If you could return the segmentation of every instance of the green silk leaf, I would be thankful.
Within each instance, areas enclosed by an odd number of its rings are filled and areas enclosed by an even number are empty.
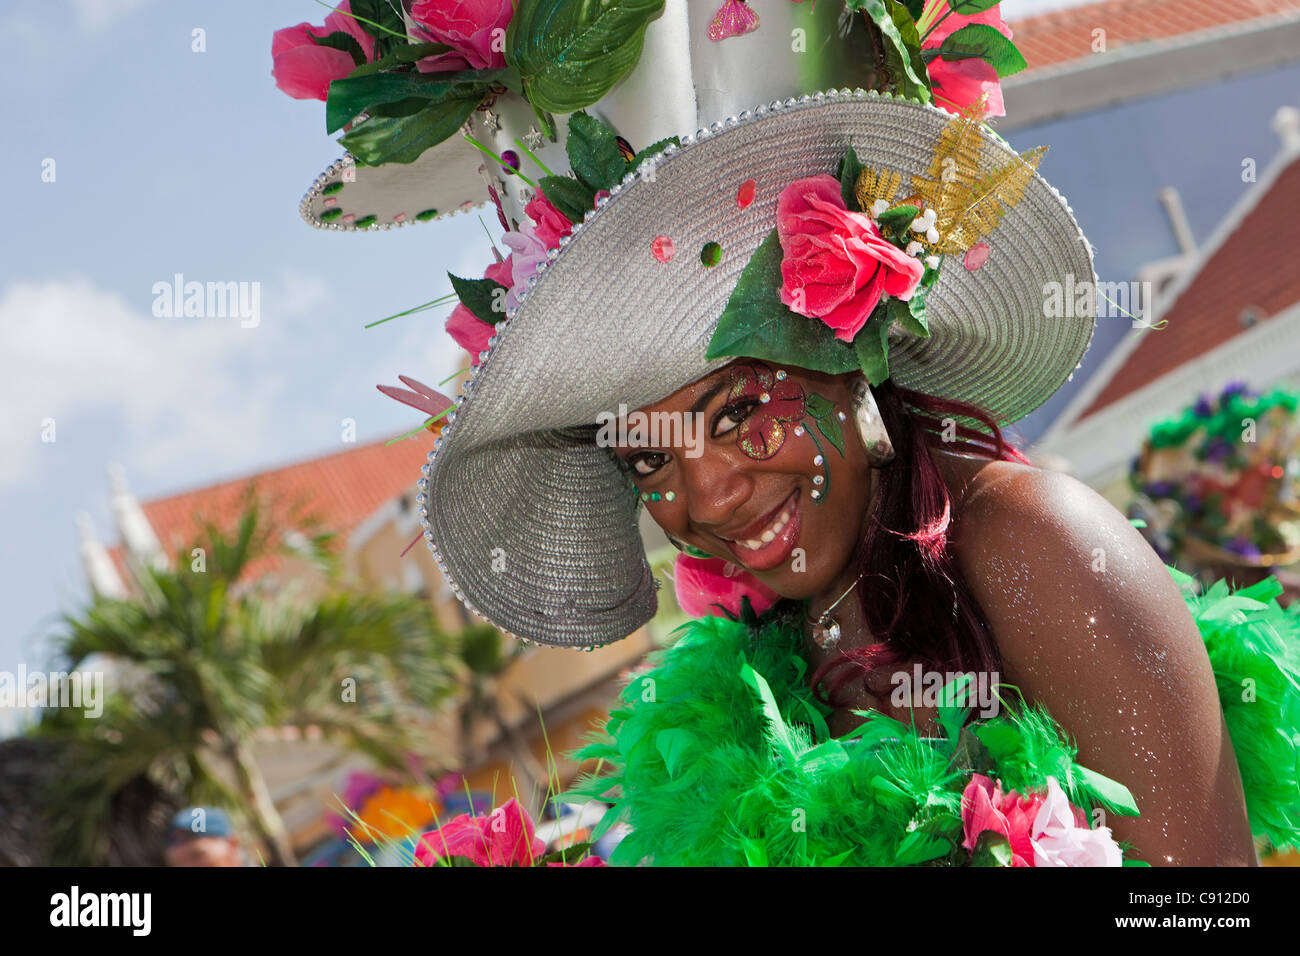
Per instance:
[[[504,303],[507,287],[490,278],[472,279],[463,278],[447,273],[460,302],[479,319],[493,325],[504,319],[506,314]]]
[[[367,64],[365,53],[359,42],[351,35],[343,31],[335,31],[324,37],[318,37],[309,33],[307,34],[316,45],[346,52],[352,57],[354,64],[359,66]]]
[[[381,58],[400,48],[409,44],[400,5],[396,0],[355,0],[349,6],[362,30],[374,38],[376,42],[376,53]]]
[[[1084,781],[1110,810],[1121,816],[1139,816],[1139,811],[1134,798],[1128,788],[1116,781],[1086,767],[1078,767]]]
[[[922,290],[918,288],[913,295],[912,300],[905,301],[894,298],[889,299],[887,305],[887,313],[890,323],[897,321],[900,327],[910,334],[927,339],[931,334],[925,321],[924,295]]]
[[[847,209],[855,211],[866,212],[858,207],[855,192],[856,183],[862,171],[863,167],[857,156],[851,144],[847,148],[845,155],[841,161],[837,176],[840,182],[842,198]]]
[[[882,213],[876,220],[881,230],[887,229],[896,229],[901,226],[910,227],[911,223],[916,219],[920,211],[916,205],[900,205],[891,208]]]
[[[877,386],[889,378],[888,361],[888,342],[887,335],[889,323],[888,319],[882,315],[884,308],[883,302],[876,310],[867,323],[854,338],[853,347],[858,366],[866,376],[870,385]]]
[[[480,100],[488,93],[488,84],[503,74],[503,70],[424,74],[409,72],[386,72],[338,79],[330,82],[326,107],[327,133],[336,132],[362,112],[373,107],[414,97],[436,102],[443,102],[473,97]]]
[[[680,147],[681,143],[678,135],[659,141],[638,152],[628,166],[629,170],[636,170],[647,159],[661,153],[671,144]]]
[[[626,163],[619,149],[615,131],[595,117],[581,111],[570,115],[566,148],[572,170],[594,192],[601,190],[612,190],[621,180],[626,170]]]
[[[793,312],[780,301],[782,249],[777,230],[773,229],[748,262],[721,316],[706,353],[707,360],[728,356],[741,356],[785,363],[834,375],[854,370],[859,364],[851,345],[835,338],[833,330],[818,319],[805,317]]]
[[[861,10],[872,20],[879,32],[885,69],[892,80],[897,94],[923,103],[932,102],[928,73],[924,68],[920,55],[920,43],[913,19],[904,5],[896,0],[848,0],[847,7]]]
[[[947,59],[978,58],[992,65],[1000,78],[1014,74],[1024,69],[1027,64],[1015,45],[995,28],[985,24],[970,24],[958,30],[946,38],[934,55]]]
[[[1002,0],[948,0],[948,6],[954,13],[964,16],[971,16],[985,11],[998,4]]]
[[[985,830],[979,834],[969,865],[976,867],[1010,867],[1012,863],[1012,850],[1008,838],[1003,834],[993,830]]]
[[[572,223],[577,224],[584,220],[586,213],[594,207],[595,192],[583,183],[568,176],[547,176],[540,179],[540,186],[548,201]]]
[[[640,56],[646,25],[662,13],[665,0],[519,0],[506,32],[505,53],[506,62],[520,70],[525,95],[535,109],[564,114],[573,113],[598,101],[635,66]]]
[[[368,63],[362,59],[359,65],[347,78],[354,78],[387,70],[428,57],[451,51],[452,47],[442,43],[421,43],[401,46],[385,57]]]
[[[340,138],[339,142],[354,155],[359,165],[377,166],[386,163],[412,163],[426,150],[455,134],[482,100],[481,94],[469,97],[430,103],[425,109],[411,116],[393,117],[373,117]]]

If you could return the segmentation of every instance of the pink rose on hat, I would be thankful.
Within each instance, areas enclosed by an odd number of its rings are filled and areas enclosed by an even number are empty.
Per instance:
[[[417,25],[418,39],[425,42],[440,42],[452,47],[450,51],[420,60],[418,67],[423,72],[493,69],[505,67],[504,36],[514,11],[514,4],[509,0],[416,0],[411,9],[411,18]]]
[[[311,37],[323,38],[335,32],[347,33],[359,44],[368,63],[374,59],[374,41],[350,13],[350,0],[345,0],[326,18],[323,26],[315,26],[305,22],[275,31],[272,40],[273,77],[281,90],[293,98],[326,100],[331,81],[348,76],[356,67],[353,57],[345,51],[318,45]]]
[[[797,314],[820,319],[835,331],[835,338],[851,343],[886,294],[906,301],[915,292],[925,271],[923,263],[886,240],[869,216],[847,209],[838,180],[826,173],[789,183],[779,194],[777,208],[778,237],[783,250],[781,302]]]

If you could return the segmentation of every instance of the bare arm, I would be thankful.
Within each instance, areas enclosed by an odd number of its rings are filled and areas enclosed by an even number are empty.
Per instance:
[[[958,565],[984,611],[1004,660],[1003,681],[1018,686],[1028,699],[1043,704],[1078,744],[1078,762],[1129,787],[1141,814],[1139,818],[1107,816],[1114,838],[1132,843],[1134,856],[1153,865],[1253,865],[1257,863],[1238,769],[1203,640],[1176,585],[1157,556],[1124,517],[1091,488],[1066,475],[1017,467],[995,469],[967,495],[954,538]]]

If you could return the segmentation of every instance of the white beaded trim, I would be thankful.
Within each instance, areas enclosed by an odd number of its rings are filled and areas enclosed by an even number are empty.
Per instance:
[[[408,226],[451,218],[458,214],[471,212],[491,203],[491,199],[478,202],[466,209],[457,206],[424,220],[416,219],[419,210],[408,214],[406,219],[400,222],[376,222],[364,227],[358,227],[353,224],[335,221],[324,222],[311,212],[312,201],[322,195],[325,187],[336,181],[344,168],[351,166],[356,168],[354,157],[349,153],[345,153],[317,177],[302,198],[299,209],[301,218],[315,228],[326,230],[349,231],[376,231]]]

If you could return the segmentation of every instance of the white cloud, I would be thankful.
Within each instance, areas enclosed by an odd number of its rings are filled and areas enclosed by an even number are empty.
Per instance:
[[[134,10],[151,2],[151,0],[73,0],[73,5],[79,25],[84,29],[94,31],[105,29],[121,18]]]
[[[195,461],[242,463],[276,457],[275,415],[291,412],[290,398],[305,403],[310,396],[295,396],[290,384],[295,371],[282,363],[294,331],[288,318],[307,314],[330,297],[324,283],[317,278],[287,273],[266,287],[261,297],[261,322],[254,328],[242,328],[240,318],[156,318],[149,289],[134,304],[81,276],[11,283],[0,295],[0,326],[7,331],[0,355],[0,447],[0,488],[39,481],[43,438],[52,419],[56,444],[86,448],[87,468],[98,474],[107,453],[124,458],[136,469],[155,474],[193,472]]]

